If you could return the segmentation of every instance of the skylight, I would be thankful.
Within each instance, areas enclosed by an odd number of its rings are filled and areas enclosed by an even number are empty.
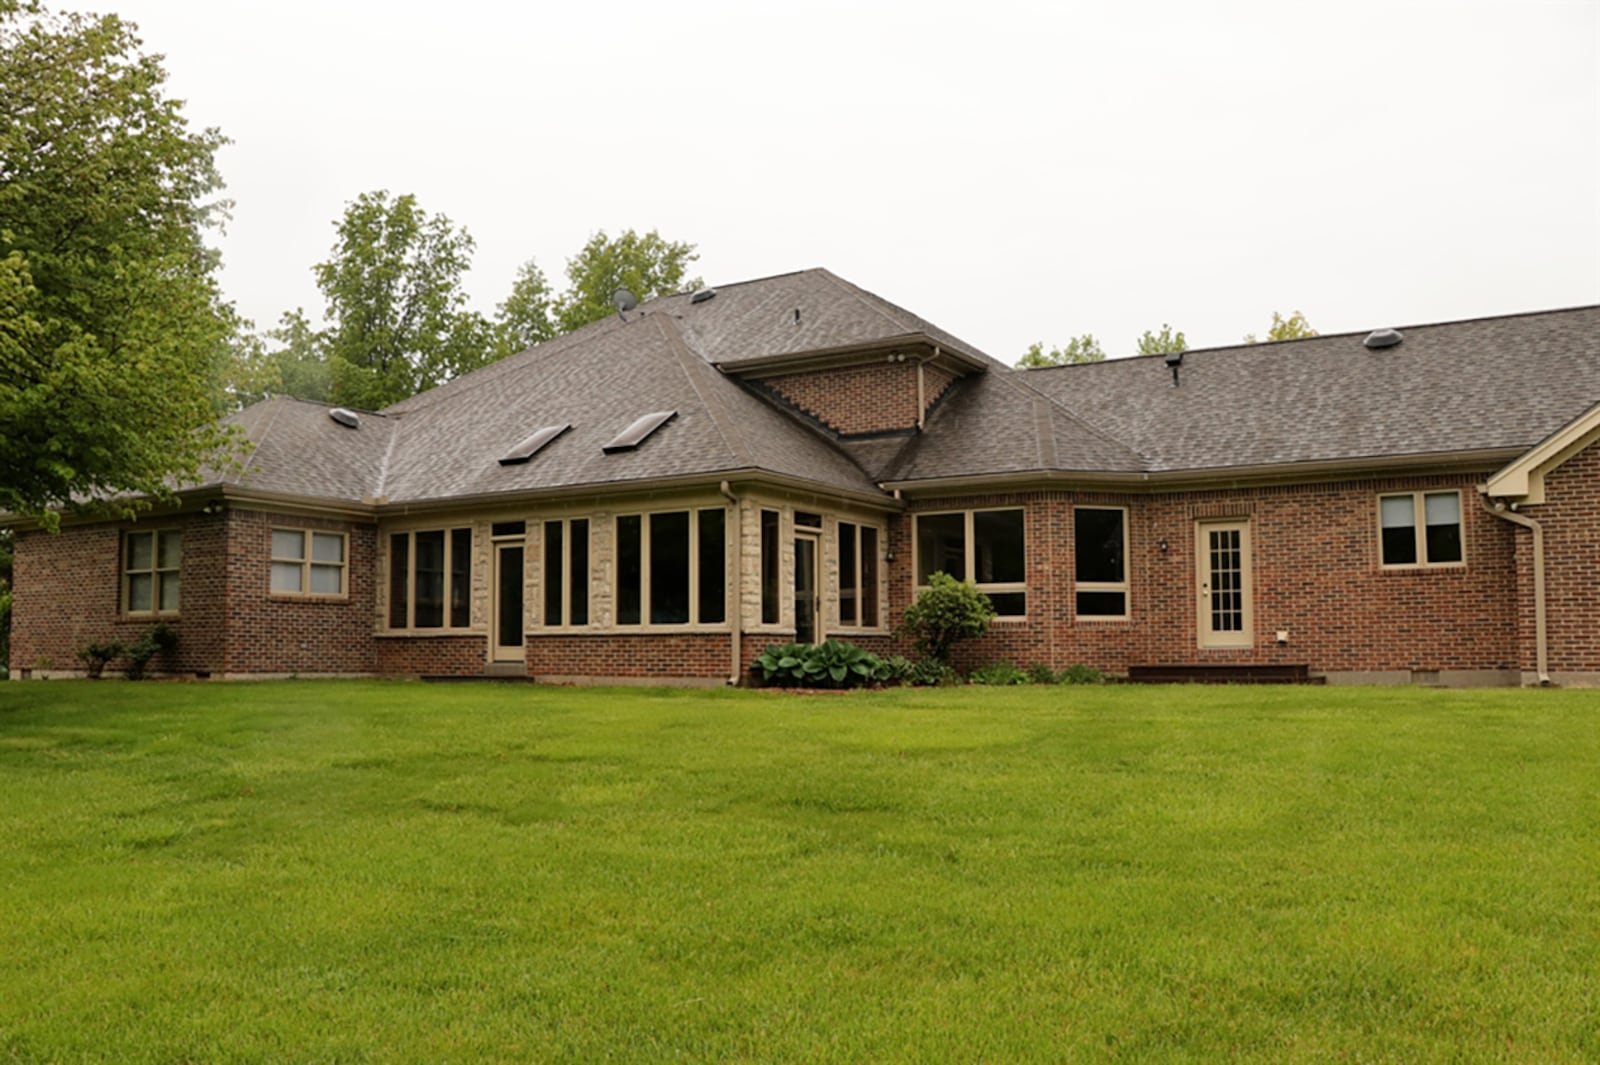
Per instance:
[[[603,446],[602,451],[607,454],[634,450],[654,432],[676,416],[677,411],[663,411],[644,415],[637,419],[612,441]]]
[[[539,451],[570,428],[570,423],[541,428],[520,442],[497,461],[503,466],[526,463]]]

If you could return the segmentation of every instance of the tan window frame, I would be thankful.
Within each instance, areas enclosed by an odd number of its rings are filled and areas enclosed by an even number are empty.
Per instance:
[[[339,531],[305,528],[274,527],[270,531],[269,593],[274,596],[313,599],[348,599],[348,569],[349,547],[348,535]],[[323,573],[331,571],[337,575],[337,591],[312,591],[314,569]],[[317,539],[339,541],[339,557],[337,561],[315,558]],[[297,587],[292,589],[273,587],[279,574],[292,572],[291,567],[298,567]],[[280,541],[292,536],[300,537],[299,555],[282,554]]]
[[[181,530],[176,527],[146,530],[127,530],[123,538],[123,566],[121,584],[121,604],[125,614],[137,616],[176,616],[179,611],[178,603],[181,585]],[[149,607],[140,609],[133,607],[133,589],[141,577],[148,581]],[[135,540],[148,540],[148,564],[135,567],[133,561]],[[173,605],[164,609],[161,604],[166,600],[169,587]],[[166,543],[175,545],[170,554],[163,550]]]
[[[1377,498],[1377,532],[1380,569],[1390,571],[1404,571],[1422,569],[1443,569],[1462,568],[1466,566],[1466,524],[1460,489],[1420,489],[1412,491],[1380,493]],[[1451,496],[1456,500],[1456,527],[1460,559],[1435,562],[1430,559],[1427,540],[1426,502],[1428,497]],[[1383,502],[1388,499],[1410,499],[1412,503],[1412,525],[1415,561],[1390,563],[1385,556]]]
[[[1022,621],[1027,619],[1027,566],[1026,553],[1027,545],[1026,508],[1015,506],[943,511],[920,512],[914,516],[918,524],[923,518],[957,514],[964,516],[964,568],[967,580],[972,581],[978,590],[989,596],[1020,593],[1024,595],[1024,612],[1020,614],[1000,614],[996,620],[1004,622]],[[1023,524],[1023,582],[983,582],[976,579],[977,552],[975,538],[975,515],[982,513],[1013,512],[1021,512]],[[920,530],[915,523],[912,530],[913,574],[920,575],[922,571],[920,560]],[[927,585],[918,585],[918,591],[924,590]]]
[[[1074,587],[1073,606],[1075,619],[1089,621],[1111,621],[1128,620],[1131,615],[1131,592],[1128,573],[1129,537],[1129,515],[1127,507],[1104,505],[1073,506],[1074,563],[1073,572]],[[1077,540],[1076,515],[1079,510],[1115,511],[1120,513],[1122,526],[1122,580],[1118,582],[1106,582],[1084,581],[1078,578],[1076,562]],[[1123,611],[1119,614],[1085,614],[1078,611],[1078,592],[1094,593],[1098,592],[1122,594],[1123,599]]]
[[[730,545],[727,539],[730,527],[726,507],[703,507],[685,506],[646,512],[633,512],[615,515],[612,522],[613,542],[613,596],[615,628],[627,632],[700,630],[705,631],[725,631],[729,626],[729,580],[726,572]],[[687,513],[688,517],[688,620],[684,622],[654,622],[650,621],[652,582],[651,522],[658,516]],[[720,510],[723,514],[723,621],[701,622],[700,569],[700,513]],[[621,583],[620,560],[621,522],[628,518],[639,518],[639,621],[623,622],[620,618]]]
[[[840,519],[837,523],[838,576],[837,589],[840,627],[846,629],[878,630],[882,628],[882,598],[877,589],[878,574],[882,573],[880,556],[887,532],[878,525]],[[855,563],[854,567],[856,615],[854,620],[847,621],[843,618],[845,601],[843,547],[847,535],[853,538]],[[872,565],[868,567],[867,554],[863,546],[863,529],[873,532]],[[868,605],[874,606],[873,617],[866,617]],[[870,595],[868,591],[868,576],[870,572],[872,587]]]
[[[386,587],[392,597],[395,563],[393,544],[395,537],[405,537],[407,542],[406,566],[404,576],[406,599],[406,616],[404,626],[393,625],[393,602],[389,603],[385,612],[386,631],[426,634],[475,632],[471,616],[471,586],[479,537],[477,530],[469,524],[411,529],[392,529],[385,533],[386,565]],[[432,533],[443,533],[443,589],[441,625],[436,626],[420,626],[416,624],[417,592],[416,584],[417,536]],[[460,625],[452,624],[456,580],[454,570],[454,545],[457,533],[467,533],[468,548],[466,582],[467,623]]]

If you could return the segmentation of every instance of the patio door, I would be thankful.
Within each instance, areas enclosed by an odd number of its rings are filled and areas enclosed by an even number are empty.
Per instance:
[[[803,644],[814,644],[820,641],[820,604],[821,600],[818,567],[820,537],[816,534],[797,530],[794,541],[794,584],[795,642]]]
[[[495,543],[494,548],[494,601],[491,630],[491,660],[495,662],[524,662],[524,547],[521,542],[513,543]]]
[[[1198,643],[1203,648],[1249,647],[1253,645],[1253,626],[1250,530],[1249,521],[1204,522],[1197,525],[1196,552],[1197,621]]]

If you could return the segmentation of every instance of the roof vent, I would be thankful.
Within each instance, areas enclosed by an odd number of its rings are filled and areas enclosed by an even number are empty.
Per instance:
[[[624,287],[619,287],[612,292],[612,303],[622,320],[626,321],[625,312],[633,310],[638,306],[638,297],[631,291]]]
[[[612,441],[603,446],[602,451],[607,454],[634,450],[649,436],[676,416],[677,411],[666,411],[647,414],[637,419]]]
[[[697,290],[691,295],[690,300],[691,304],[698,304],[706,302],[715,297],[717,293],[715,289],[710,287]]]
[[[531,458],[548,444],[571,428],[570,424],[543,427],[520,442],[497,461],[504,466],[527,463]]]
[[[359,429],[360,421],[359,417],[354,411],[340,407],[329,409],[328,415],[333,421],[344,427],[352,429]]]
[[[1179,380],[1180,368],[1183,362],[1183,351],[1174,351],[1166,354],[1164,360],[1165,365],[1171,369],[1172,373],[1174,387],[1179,387]]]
[[[1398,345],[1402,342],[1403,336],[1397,329],[1377,329],[1366,337],[1363,343],[1366,348],[1373,350],[1387,349]]]

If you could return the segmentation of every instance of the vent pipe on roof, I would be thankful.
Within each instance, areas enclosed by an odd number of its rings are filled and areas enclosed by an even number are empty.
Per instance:
[[[1364,346],[1370,350],[1378,350],[1390,348],[1398,345],[1403,341],[1403,336],[1398,330],[1385,328],[1376,330],[1370,333],[1363,342]]]
[[[1180,387],[1180,370],[1183,360],[1183,352],[1169,352],[1165,357],[1165,365],[1171,369],[1174,387]]]
[[[336,423],[344,427],[352,429],[359,429],[360,420],[356,412],[342,407],[335,407],[328,410],[328,416]]]
[[[707,287],[696,290],[690,297],[690,304],[698,304],[706,302],[715,297],[717,294],[716,289]]]

